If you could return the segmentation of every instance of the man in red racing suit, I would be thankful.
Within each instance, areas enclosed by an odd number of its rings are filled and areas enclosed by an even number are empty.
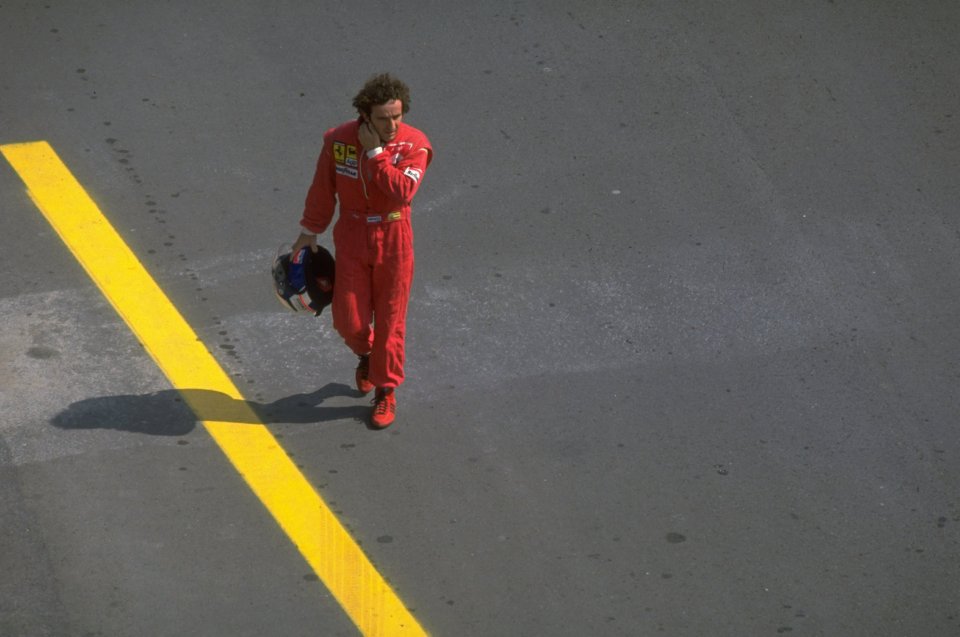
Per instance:
[[[339,202],[339,216],[333,231],[336,265],[332,313],[335,328],[360,360],[356,370],[357,389],[364,394],[376,389],[371,424],[378,429],[392,424],[396,409],[395,389],[404,381],[405,321],[414,268],[413,238],[410,220],[411,203],[432,158],[433,150],[425,134],[401,121],[409,106],[409,91],[403,83],[386,74],[372,77],[353,101],[361,117],[327,131],[301,219],[301,234],[293,246],[294,254],[303,246],[316,247],[316,235],[327,230]]]

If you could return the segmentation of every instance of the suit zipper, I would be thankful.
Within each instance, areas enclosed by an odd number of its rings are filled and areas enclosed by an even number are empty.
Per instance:
[[[362,186],[365,199],[369,201],[369,197],[367,191],[364,175],[364,169],[363,164],[366,157],[366,152],[365,150],[360,153],[359,168],[360,178]]]

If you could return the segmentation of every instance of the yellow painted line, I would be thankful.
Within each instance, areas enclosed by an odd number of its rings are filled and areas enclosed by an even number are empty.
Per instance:
[[[40,142],[0,145],[0,150],[25,183],[30,197],[172,383],[178,390],[203,389],[223,393],[239,401],[244,400],[240,392],[48,143]],[[218,420],[224,416],[201,398],[202,392],[182,392],[185,400],[239,473],[277,521],[363,635],[388,637],[426,634],[339,521],[249,406],[244,401],[235,404],[235,423]]]

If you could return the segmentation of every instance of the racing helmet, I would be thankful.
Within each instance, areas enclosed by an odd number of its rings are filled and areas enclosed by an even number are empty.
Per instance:
[[[295,312],[311,312],[318,317],[325,307],[332,302],[335,276],[335,262],[331,253],[321,246],[317,246],[317,251],[313,252],[308,248],[304,248],[294,254],[281,247],[273,262],[272,271],[275,293],[281,304],[288,310]]]

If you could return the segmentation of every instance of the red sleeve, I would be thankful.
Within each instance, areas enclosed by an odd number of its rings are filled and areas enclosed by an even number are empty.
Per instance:
[[[307,195],[301,225],[304,229],[319,234],[324,232],[332,220],[336,203],[336,178],[329,134],[325,135],[323,148],[318,159],[315,174]]]
[[[431,159],[432,152],[429,146],[416,147],[396,164],[392,164],[390,153],[382,152],[369,160],[373,182],[381,192],[405,204],[409,205],[418,189]]]

